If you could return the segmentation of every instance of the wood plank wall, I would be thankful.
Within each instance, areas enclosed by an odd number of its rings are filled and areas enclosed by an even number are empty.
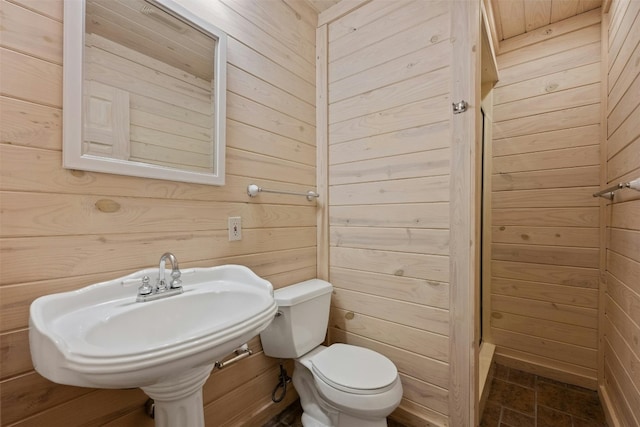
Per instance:
[[[497,59],[500,79],[494,90],[494,110],[492,176],[491,336],[496,346],[497,361],[567,382],[595,389],[597,380],[599,243],[599,201],[591,195],[599,188],[599,152],[601,93],[600,52],[600,11],[596,10],[502,42]]]
[[[334,286],[330,324],[330,341],[345,342],[374,349],[390,358],[399,368],[405,396],[394,416],[412,425],[449,425],[449,187],[451,124],[450,79],[451,44],[449,38],[450,15],[448,1],[399,1],[373,0],[328,24],[328,145],[329,225],[329,277]]]
[[[182,266],[209,266],[227,263],[244,264],[279,287],[316,276],[316,208],[304,198],[264,194],[250,201],[245,188],[251,181],[269,188],[304,191],[315,188],[315,33],[318,14],[303,1],[264,2],[260,0],[180,1],[198,15],[229,33],[227,113],[227,185],[219,187],[66,170],[62,168],[62,0],[1,0],[0,101],[1,114],[0,175],[1,218],[0,331],[0,377],[1,421],[2,426],[71,426],[80,425],[153,426],[141,409],[147,397],[139,390],[95,390],[53,384],[32,371],[28,342],[28,306],[39,295],[69,290],[157,264],[161,252],[174,251]],[[263,356],[258,338],[249,343],[255,355],[213,375],[204,388],[205,418],[207,425],[260,425],[298,397],[292,391],[280,405],[272,404],[270,394],[277,381],[277,361]],[[244,229],[242,242],[227,242],[227,216],[242,216]]]
[[[607,202],[606,210],[607,218],[606,291],[600,304],[605,313],[603,325],[604,379],[601,387],[619,424],[623,426],[636,426],[640,424],[640,194],[632,190],[623,190],[616,194],[613,203]],[[607,84],[606,144],[603,156],[606,163],[606,184],[611,185],[640,178],[640,2],[629,0],[615,0],[612,5],[609,14],[606,74],[604,78]]]

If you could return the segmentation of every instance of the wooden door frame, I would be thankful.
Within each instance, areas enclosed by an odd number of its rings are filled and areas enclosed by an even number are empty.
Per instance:
[[[459,0],[451,2],[450,22],[452,47],[451,78],[451,101],[455,103],[465,100],[468,105],[467,111],[459,114],[453,114],[451,122],[450,223],[450,354],[449,418],[451,426],[476,426],[479,422],[478,395],[478,337],[479,317],[477,311],[479,294],[478,289],[479,237],[477,222],[479,214],[476,201],[479,176],[477,169],[479,151],[478,146],[481,141],[481,53],[480,0]]]

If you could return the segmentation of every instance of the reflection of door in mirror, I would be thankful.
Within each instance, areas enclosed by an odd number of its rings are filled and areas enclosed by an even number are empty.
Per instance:
[[[154,4],[143,0],[87,0],[85,25],[84,82],[83,104],[84,112],[84,129],[83,154],[133,161],[180,169],[211,173],[214,166],[214,54],[216,40]]]

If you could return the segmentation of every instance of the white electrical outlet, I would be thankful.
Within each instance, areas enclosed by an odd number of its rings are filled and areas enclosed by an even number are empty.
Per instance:
[[[242,239],[242,230],[241,217],[228,217],[229,242],[230,241],[237,241]]]

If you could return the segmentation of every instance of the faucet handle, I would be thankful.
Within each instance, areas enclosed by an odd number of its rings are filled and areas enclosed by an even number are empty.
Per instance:
[[[153,288],[150,283],[150,279],[149,276],[144,275],[142,279],[142,284],[138,289],[139,296],[140,295],[148,295],[152,293],[153,292]]]
[[[180,288],[182,283],[182,280],[180,280],[181,274],[180,270],[176,269],[171,272],[172,281],[171,279],[170,285],[171,289]]]
[[[140,285],[138,288],[138,295],[147,295],[152,293],[153,289],[150,284],[150,280],[149,276],[144,275],[141,280],[140,278],[122,280],[121,285],[125,287],[133,285]]]

